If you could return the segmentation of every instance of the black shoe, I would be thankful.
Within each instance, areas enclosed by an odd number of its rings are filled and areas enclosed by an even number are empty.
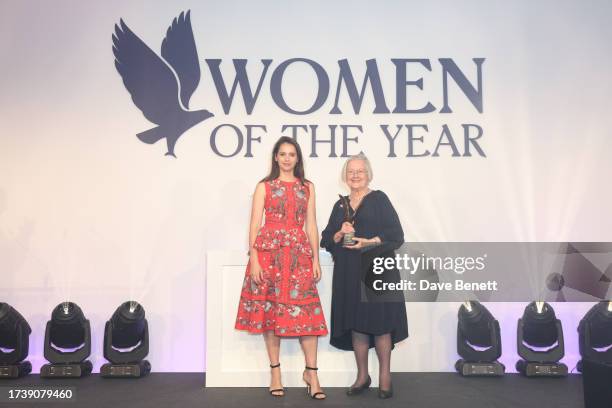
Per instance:
[[[350,396],[357,395],[361,393],[370,387],[371,383],[371,377],[368,375],[366,382],[359,386],[352,386],[347,389],[346,394],[346,395]]]
[[[393,387],[391,386],[389,390],[384,390],[379,388],[378,393],[378,398],[381,399],[385,399],[392,398],[393,396]]]
[[[323,391],[316,392],[313,394],[311,394],[311,386],[309,382],[304,379],[303,379],[307,386],[307,393],[310,397],[311,398],[317,400],[322,400],[326,399],[326,395]],[[315,371],[319,369],[315,367],[313,367],[315,368],[306,366],[304,370],[311,370]],[[323,397],[318,397],[318,396],[322,396]]]
[[[277,389],[270,389],[269,392],[272,396],[277,397],[284,397],[285,393],[284,392],[284,388],[279,388]],[[274,365],[271,364],[270,367],[272,369],[281,367],[279,362],[278,364]]]

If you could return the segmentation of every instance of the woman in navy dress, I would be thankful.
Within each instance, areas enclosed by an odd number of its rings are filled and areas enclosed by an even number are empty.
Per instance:
[[[400,295],[400,300],[388,302],[368,301],[362,298],[362,257],[363,249],[375,245],[381,245],[391,251],[400,247],[404,241],[403,230],[396,212],[386,194],[379,190],[370,190],[369,185],[372,178],[372,171],[368,159],[362,154],[348,159],[343,169],[343,179],[351,190],[347,198],[350,204],[348,211],[353,217],[353,223],[344,222],[345,209],[342,199],[335,203],[327,226],[323,232],[321,244],[333,256],[334,264],[331,319],[331,337],[330,342],[334,347],[344,350],[354,350],[358,371],[356,381],[347,391],[348,396],[358,394],[370,386],[371,381],[368,371],[368,353],[370,348],[375,347],[379,362],[379,398],[388,398],[392,396],[390,365],[391,351],[396,343],[408,337],[406,310],[402,292],[394,295]],[[343,246],[343,236],[348,233],[354,233],[354,245]]]

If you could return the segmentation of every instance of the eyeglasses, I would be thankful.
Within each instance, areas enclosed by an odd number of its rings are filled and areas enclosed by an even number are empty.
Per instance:
[[[367,171],[364,169],[360,169],[352,171],[354,170],[347,171],[347,175],[350,176],[352,176],[359,175],[359,176],[367,174]]]

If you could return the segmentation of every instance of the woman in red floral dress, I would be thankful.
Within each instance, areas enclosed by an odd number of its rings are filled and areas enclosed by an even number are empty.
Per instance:
[[[321,277],[318,247],[318,234],[316,221],[314,185],[305,178],[301,149],[294,139],[282,136],[273,147],[271,173],[257,185],[253,199],[249,237],[250,257],[243,283],[235,328],[253,333],[263,333],[271,368],[271,380],[270,393],[275,396],[283,396],[279,359],[280,337],[298,337],[305,357],[306,369],[303,374],[310,396],[315,399],[325,399],[325,395],[321,390],[317,375],[317,350],[318,336],[327,335],[327,328],[316,286]],[[265,209],[265,225],[260,225]]]

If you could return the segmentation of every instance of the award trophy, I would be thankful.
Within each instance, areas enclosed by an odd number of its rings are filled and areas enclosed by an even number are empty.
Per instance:
[[[350,205],[349,200],[345,197],[339,194],[342,203],[344,207],[344,212],[343,223],[346,222],[353,224],[354,220],[354,217],[350,215]],[[343,241],[344,246],[350,245],[354,245],[355,241],[353,240],[354,236],[354,232],[344,234]]]

